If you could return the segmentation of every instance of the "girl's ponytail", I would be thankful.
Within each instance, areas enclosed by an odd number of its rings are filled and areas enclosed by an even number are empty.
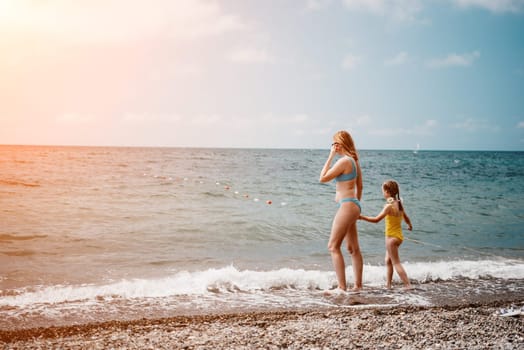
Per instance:
[[[404,211],[400,195],[399,186],[397,182],[393,180],[389,180],[385,182],[384,181],[383,187],[393,198],[394,200],[398,202],[398,206],[400,211]]]
[[[401,198],[400,199],[400,195],[401,194],[397,193],[397,198],[399,209],[400,211],[404,211]]]

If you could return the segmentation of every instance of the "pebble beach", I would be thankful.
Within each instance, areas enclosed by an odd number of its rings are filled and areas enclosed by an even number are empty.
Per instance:
[[[524,320],[522,316],[504,317],[497,314],[501,307],[500,303],[439,307],[416,307],[402,306],[383,308],[331,308],[320,310],[305,310],[206,315],[181,316],[161,319],[143,319],[132,321],[118,321],[72,326],[0,331],[0,347],[4,349],[240,349],[460,349],[524,349]]]
[[[368,185],[363,192],[365,213],[379,212],[384,200],[378,190],[385,176],[384,169],[405,186],[404,196],[417,229],[407,235],[400,254],[414,290],[403,291],[401,283],[391,290],[384,289],[384,239],[382,226],[359,223],[359,240],[366,259],[362,292],[325,293],[336,286],[336,279],[326,245],[335,208],[333,186],[318,184],[318,172],[327,153],[323,150],[195,149],[85,147],[0,147],[0,160],[3,165],[2,226],[0,242],[0,349],[421,349],[524,349],[523,316],[502,317],[500,309],[524,306],[524,237],[522,233],[522,197],[524,159],[521,152],[457,152],[363,151],[361,155]],[[352,267],[347,265],[347,279],[352,282]]]

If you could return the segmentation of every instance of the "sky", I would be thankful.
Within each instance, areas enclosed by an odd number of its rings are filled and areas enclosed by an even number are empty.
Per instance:
[[[349,130],[358,149],[499,150],[524,150],[524,0],[146,0],[0,0],[0,144],[178,147],[301,148],[329,148],[334,133],[339,130]]]

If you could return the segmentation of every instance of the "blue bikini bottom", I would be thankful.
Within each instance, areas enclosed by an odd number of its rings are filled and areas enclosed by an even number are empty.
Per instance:
[[[347,202],[352,202],[356,204],[359,208],[360,212],[361,210],[361,205],[358,199],[356,198],[350,197],[349,197],[341,199],[338,203],[340,208],[340,206],[341,204]]]

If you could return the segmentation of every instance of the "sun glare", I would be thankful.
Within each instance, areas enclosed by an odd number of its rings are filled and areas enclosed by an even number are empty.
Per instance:
[[[24,7],[22,1],[10,0],[0,0],[0,26],[11,23],[19,22],[23,17],[23,13],[24,13],[23,9]]]
[[[15,1],[9,0],[0,0],[0,18],[9,17],[11,16],[14,11],[15,7]]]

